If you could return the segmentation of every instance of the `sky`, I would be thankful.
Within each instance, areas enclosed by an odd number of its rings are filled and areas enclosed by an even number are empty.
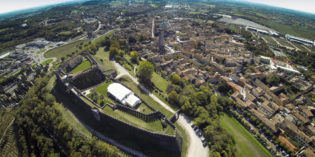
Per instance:
[[[252,2],[265,4],[278,7],[286,8],[300,11],[307,12],[315,14],[315,0],[245,0],[251,2]]]
[[[75,1],[73,0],[0,0],[0,14],[18,10],[27,9],[35,7],[43,6],[47,5],[54,4],[71,1]]]
[[[0,0],[0,14],[3,13],[19,10],[24,9],[52,4],[56,4],[58,3],[70,1],[75,1],[73,0]],[[315,0],[244,0],[247,1],[265,4],[280,7],[296,10],[307,12],[315,14]]]

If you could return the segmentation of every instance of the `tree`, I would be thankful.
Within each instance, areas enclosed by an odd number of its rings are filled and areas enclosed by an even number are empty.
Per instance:
[[[117,47],[112,46],[110,47],[109,58],[112,59],[116,58],[117,54],[118,56],[119,50]]]
[[[154,67],[152,63],[148,61],[141,61],[139,65],[138,70],[137,76],[138,76],[141,82],[143,82],[147,83],[151,82],[152,75],[154,71]]]
[[[179,102],[179,96],[176,91],[173,91],[169,93],[168,96],[168,100],[170,104],[178,106]]]
[[[268,76],[266,81],[267,81],[268,84],[272,86],[274,86],[278,85],[280,81],[280,77],[275,75],[271,75],[273,76]]]
[[[177,84],[178,85],[183,86],[183,82],[178,74],[173,73],[170,77],[170,79],[173,84]]]
[[[132,51],[130,52],[131,60],[132,62],[137,64],[139,61],[139,53],[136,51]]]

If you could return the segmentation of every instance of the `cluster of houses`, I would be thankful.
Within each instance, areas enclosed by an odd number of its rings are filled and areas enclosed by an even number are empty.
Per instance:
[[[184,79],[198,86],[208,83],[217,84],[220,80],[224,80],[233,90],[232,99],[253,115],[274,133],[274,135],[278,135],[279,140],[284,143],[291,149],[295,151],[299,148],[304,148],[302,154],[306,155],[312,153],[315,145],[315,125],[314,116],[315,112],[314,104],[311,99],[307,95],[315,93],[313,83],[305,79],[293,65],[267,57],[254,57],[252,53],[246,49],[244,43],[245,39],[240,35],[230,35],[208,25],[201,26],[192,19],[184,17],[182,18],[171,18],[163,12],[161,15],[146,19],[140,18],[134,22],[135,26],[130,26],[128,35],[121,31],[119,36],[127,36],[140,34],[151,37],[147,42],[131,45],[130,49],[137,50],[142,58],[148,59],[155,64],[156,68],[162,75],[167,76],[173,73],[177,73]],[[290,84],[298,88],[300,92],[296,93],[287,92],[288,86],[282,83],[275,86],[269,86],[265,83],[266,76],[277,75],[281,78],[286,78]],[[159,48],[161,46],[159,41],[161,37],[159,34],[163,30],[165,47],[174,49],[174,51],[166,49],[166,52],[161,52]],[[166,29],[161,29],[161,23],[166,23]],[[253,68],[248,70],[248,65]]]

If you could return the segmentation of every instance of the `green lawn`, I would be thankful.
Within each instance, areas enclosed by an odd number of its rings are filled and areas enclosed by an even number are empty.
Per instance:
[[[230,134],[234,137],[236,148],[237,149],[236,153],[236,157],[272,157],[272,156],[268,150],[264,148],[264,146],[260,144],[260,142],[256,140],[256,138],[241,125],[235,118],[231,117],[226,114],[220,116],[220,125]]]
[[[99,48],[99,49],[94,57],[99,66],[107,70],[111,69],[115,69],[112,63],[110,62],[109,57],[109,51],[106,52],[105,53],[104,48]]]
[[[50,63],[53,62],[53,59],[48,59],[41,63],[43,66],[45,66]]]
[[[82,40],[78,41],[65,45],[64,45],[60,47],[55,48],[51,50],[50,50],[43,55],[47,58],[54,57],[55,57],[59,59],[62,57],[66,57],[69,54],[71,54],[77,50],[79,50],[79,52],[83,51],[84,47],[83,45],[86,43],[87,43],[91,40],[88,39],[86,40]],[[82,50],[79,49],[75,46],[79,46],[81,43],[85,43],[83,44],[82,45]]]
[[[70,35],[73,33],[70,31],[64,31],[62,32],[61,32],[57,35],[67,35],[65,36]]]
[[[144,93],[135,83],[130,80],[130,78],[126,77],[122,77],[120,80],[122,84],[123,84],[131,89],[132,89],[132,91],[138,95],[138,96],[152,107],[157,110],[158,110],[164,114],[169,118],[172,116],[172,113],[167,110],[158,103],[152,99],[149,95]]]
[[[163,77],[158,74],[154,72],[152,76],[152,81],[155,86],[156,87],[160,90],[164,92],[165,93],[169,84],[169,82],[163,78]]]
[[[95,91],[105,96],[107,96],[107,87],[114,82],[110,81],[109,82],[105,82],[93,89],[95,90]]]
[[[90,61],[86,60],[84,60],[84,61],[70,72],[75,73],[76,73],[87,69],[91,67],[91,65]]]

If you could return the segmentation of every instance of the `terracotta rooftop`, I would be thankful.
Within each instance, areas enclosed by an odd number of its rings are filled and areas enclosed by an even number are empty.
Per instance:
[[[278,137],[280,141],[286,145],[291,151],[293,151],[297,149],[293,144],[282,135],[278,135],[280,136]]]

